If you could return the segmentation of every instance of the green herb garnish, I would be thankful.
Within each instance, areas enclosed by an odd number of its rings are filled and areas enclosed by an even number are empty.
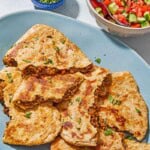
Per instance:
[[[40,0],[41,3],[49,3],[50,4],[58,2],[60,0]]]
[[[112,103],[114,99],[113,98],[110,94],[108,98],[108,99],[110,103]]]
[[[12,74],[11,73],[7,73],[8,81],[10,83],[14,82],[13,81]]]
[[[61,39],[60,41],[63,45],[65,43],[65,39]]]
[[[53,64],[53,61],[50,59],[49,59],[43,64]]]
[[[27,112],[25,115],[26,118],[30,118],[32,113],[31,112]]]
[[[60,51],[60,48],[56,46],[54,46],[54,48],[56,51]]]
[[[80,96],[79,98],[78,96],[76,99],[77,102],[80,102],[81,100]]]
[[[23,61],[27,63],[31,63],[31,61],[29,60],[24,60],[26,59],[22,60]]]
[[[78,120],[78,124],[81,124],[81,120],[82,121],[80,117]]]
[[[9,100],[10,104],[13,98],[13,94],[9,94]]]
[[[129,140],[133,140],[134,139],[133,136],[129,135],[128,134],[125,138]]]
[[[96,58],[95,61],[96,63],[100,64],[101,63],[101,59],[100,58]]]
[[[110,95],[109,95],[108,99],[110,103],[112,103],[114,105],[120,105],[121,103],[121,101],[115,99]]]
[[[27,44],[26,46],[25,44],[25,48],[28,48]]]
[[[113,132],[111,128],[107,128],[104,132],[105,136],[108,136],[113,134]]]
[[[141,111],[139,109],[135,108],[136,112],[139,114],[141,114]]]

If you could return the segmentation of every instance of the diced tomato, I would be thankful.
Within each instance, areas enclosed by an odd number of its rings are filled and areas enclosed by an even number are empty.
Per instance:
[[[118,18],[117,16],[118,19],[121,23],[128,24],[127,18],[123,15],[122,14],[118,14]]]
[[[138,23],[134,24],[131,24],[131,27],[134,28],[140,28],[142,26]]]
[[[139,17],[142,17],[143,15],[142,10],[140,7],[138,8],[137,9],[136,15]]]
[[[140,23],[135,23],[131,21],[127,18],[129,14],[133,13],[134,15],[135,13],[136,17],[144,17],[144,13],[148,11],[150,12],[150,5],[146,4],[145,1],[146,0],[103,0],[103,2],[106,6],[107,8],[111,3],[115,2],[119,8],[116,9],[118,10],[114,12],[116,13],[112,15],[119,21],[124,24],[127,24],[134,28],[140,28],[141,26],[140,22],[137,18],[137,22],[139,22]],[[96,0],[90,0],[91,3],[94,8],[99,7],[101,7],[105,18],[107,18],[109,20],[108,18],[110,18],[106,9],[103,5]],[[149,22],[150,24],[150,21]]]
[[[111,0],[104,0],[104,4],[108,6],[111,2]]]
[[[142,7],[141,5],[141,10],[143,13],[147,11],[148,11],[148,6],[147,5],[143,5]]]
[[[116,13],[119,14],[120,14],[125,10],[124,7],[119,7]]]
[[[123,6],[122,1],[120,0],[115,0],[115,3],[119,6]]]
[[[127,0],[127,6],[130,7],[131,5],[131,0]]]

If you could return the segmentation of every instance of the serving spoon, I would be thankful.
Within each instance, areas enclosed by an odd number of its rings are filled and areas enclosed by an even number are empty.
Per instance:
[[[108,16],[114,21],[115,21],[115,23],[119,25],[128,27],[129,25],[130,24],[125,24],[116,19],[111,13],[107,7],[104,3],[103,0],[96,0],[101,8],[102,8],[103,13],[105,18],[109,17]]]

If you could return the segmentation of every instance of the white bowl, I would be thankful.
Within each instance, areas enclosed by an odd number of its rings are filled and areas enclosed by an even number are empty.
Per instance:
[[[148,33],[150,33],[150,27],[140,28],[134,28],[121,26],[110,21],[99,15],[95,10],[90,2],[90,0],[87,0],[87,3],[90,10],[95,17],[98,24],[106,31],[112,34],[113,34],[125,37],[133,36],[142,35]]]

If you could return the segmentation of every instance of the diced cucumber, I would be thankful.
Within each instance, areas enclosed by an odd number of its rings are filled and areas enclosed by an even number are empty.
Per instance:
[[[115,14],[117,11],[119,7],[115,2],[112,2],[112,3],[108,5],[108,8],[111,13],[111,14]]]
[[[102,8],[100,7],[99,7],[95,8],[95,9],[97,13],[101,13],[102,12]]]
[[[124,12],[123,12],[122,15],[124,15],[127,19],[128,13]]]
[[[147,20],[143,17],[137,17],[137,21],[140,23],[145,22]]]
[[[141,26],[142,28],[150,26],[150,23],[148,21],[144,21],[146,22],[141,23]]]
[[[132,23],[136,23],[137,21],[137,16],[136,15],[131,13],[130,15],[129,13],[129,22]]]
[[[104,14],[101,12],[98,14],[103,17],[104,17]]]
[[[150,12],[148,11],[147,10],[144,14],[145,19],[148,21],[150,21]]]
[[[145,3],[149,5],[150,5],[150,0],[144,0]]]

